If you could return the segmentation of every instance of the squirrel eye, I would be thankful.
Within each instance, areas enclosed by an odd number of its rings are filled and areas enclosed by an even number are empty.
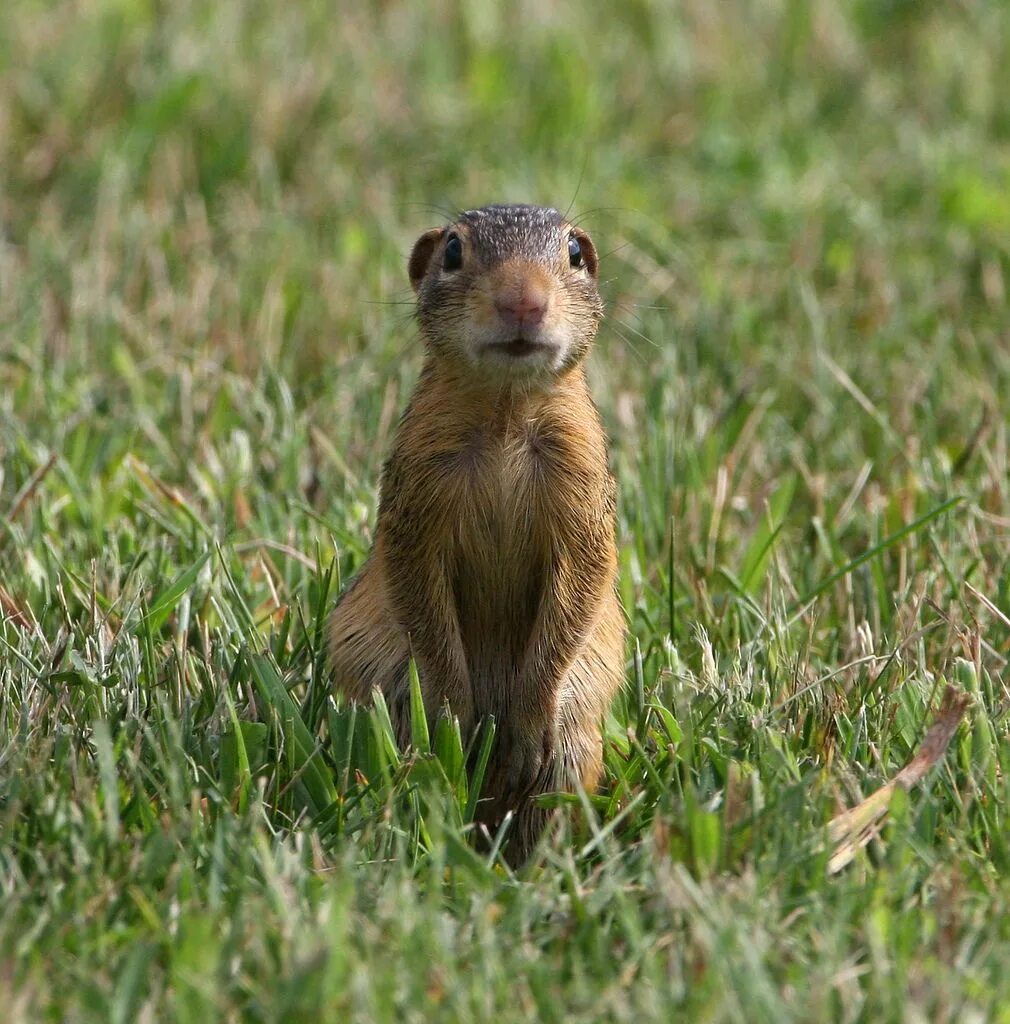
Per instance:
[[[576,236],[573,234],[569,236],[568,249],[571,268],[581,268],[583,265],[583,259],[581,246]]]
[[[454,271],[459,270],[462,266],[462,243],[460,238],[457,234],[453,233],[449,237],[446,243],[443,256],[443,269],[446,271]]]

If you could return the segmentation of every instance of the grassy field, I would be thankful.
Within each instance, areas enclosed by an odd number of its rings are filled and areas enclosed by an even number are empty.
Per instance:
[[[0,9],[0,1016],[6,1022],[255,1021],[1010,1021],[1010,692],[1006,686],[1010,641],[1010,7],[982,2],[600,2],[283,4],[257,0],[6,0]],[[598,241],[609,316],[590,368],[620,486],[621,591],[631,628],[626,688],[607,725],[607,787],[563,804],[561,830],[519,877],[465,842],[472,802],[459,739],[446,730],[408,754],[393,748],[379,711],[356,713],[330,697],[322,647],[325,616],[370,545],[379,467],[420,360],[404,266],[411,241],[449,209],[497,200],[570,204]],[[948,681],[974,701],[941,766],[893,802],[880,834],[841,871],[829,873],[828,821],[894,777],[921,742]]]

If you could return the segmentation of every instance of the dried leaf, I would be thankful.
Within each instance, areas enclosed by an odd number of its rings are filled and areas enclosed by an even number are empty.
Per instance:
[[[834,848],[827,867],[828,874],[835,874],[851,862],[859,851],[867,845],[878,833],[889,808],[892,795],[897,787],[908,790],[918,783],[941,760],[971,701],[971,696],[948,684],[932,725],[912,759],[894,778],[855,807],[838,815],[829,822],[828,833]]]

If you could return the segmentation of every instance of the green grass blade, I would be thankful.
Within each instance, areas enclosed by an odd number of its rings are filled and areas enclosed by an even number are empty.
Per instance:
[[[911,523],[887,537],[841,568],[831,574],[792,605],[790,613],[794,613],[815,599],[848,574],[880,553],[889,549],[906,537],[915,533],[943,514],[961,503],[964,499],[960,495],[945,501]]]
[[[416,663],[410,657],[408,669],[410,690],[410,708],[411,744],[418,752],[426,754],[430,752],[430,737],[427,716],[425,709]]]
[[[298,706],[290,696],[273,664],[263,655],[253,653],[247,656],[253,678],[261,698],[277,717],[283,736],[292,772],[297,775],[309,799],[309,809],[315,814],[320,813],[337,799],[337,792],[332,778],[321,756],[316,742],[300,717]]]

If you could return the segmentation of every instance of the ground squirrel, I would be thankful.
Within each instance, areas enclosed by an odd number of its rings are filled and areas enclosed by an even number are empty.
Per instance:
[[[615,485],[607,464],[606,438],[588,388],[583,362],[604,312],[597,285],[598,256],[590,237],[554,209],[520,205],[496,205],[464,212],[450,225],[425,232],[414,245],[408,268],[427,356],[382,474],[375,543],[364,566],[340,600],[330,621],[330,654],[337,688],[354,700],[366,701],[376,686],[383,692],[401,741],[409,739],[408,656],[415,659],[428,716],[433,721],[448,705],[467,737],[491,714],[496,720],[496,738],[477,818],[492,831],[512,811],[507,853],[513,863],[525,860],[550,816],[532,797],[580,782],[593,790],[602,771],[601,721],[623,677],[625,624],[616,593]]]

